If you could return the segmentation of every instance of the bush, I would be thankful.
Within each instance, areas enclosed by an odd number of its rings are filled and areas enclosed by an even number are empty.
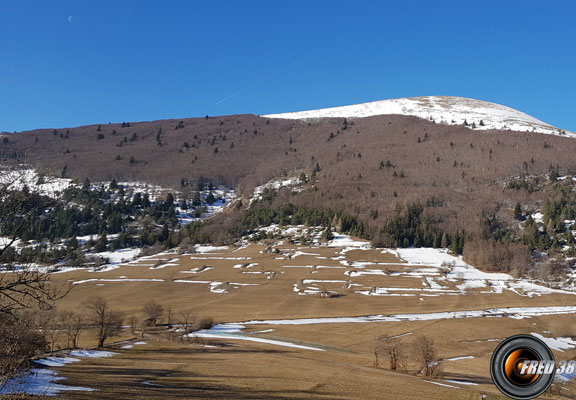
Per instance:
[[[208,318],[203,318],[198,321],[197,326],[198,330],[211,329],[214,325],[213,319],[210,317],[206,317]]]
[[[3,380],[17,374],[24,368],[30,365],[32,358],[38,354],[43,352],[46,346],[45,338],[34,329],[32,315],[28,313],[24,314],[18,314],[16,318],[6,315],[0,315],[0,388]]]

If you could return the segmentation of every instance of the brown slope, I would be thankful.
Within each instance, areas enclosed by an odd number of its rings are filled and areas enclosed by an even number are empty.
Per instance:
[[[182,178],[192,183],[202,176],[235,187],[240,193],[249,194],[253,187],[277,176],[298,174],[302,169],[310,173],[317,162],[321,168],[315,190],[302,193],[294,197],[287,193],[278,201],[290,201],[314,206],[344,209],[367,220],[378,210],[377,224],[392,211],[397,203],[428,199],[434,196],[444,200],[447,206],[438,210],[451,228],[467,228],[482,210],[511,209],[516,201],[535,202],[544,197],[542,193],[528,193],[503,190],[503,182],[510,177],[525,174],[539,175],[547,173],[550,165],[559,165],[561,171],[576,171],[576,140],[556,136],[506,131],[472,131],[464,127],[440,125],[419,118],[395,115],[357,119],[343,131],[343,119],[325,119],[311,123],[295,120],[267,119],[252,115],[233,115],[224,117],[184,119],[179,130],[180,119],[133,123],[128,128],[118,124],[94,125],[67,129],[30,131],[9,135],[9,143],[0,143],[0,152],[25,157],[36,166],[59,172],[66,166],[66,175],[81,180],[87,177],[93,180],[143,180],[179,189]],[[379,168],[380,161],[393,163],[394,168]],[[162,132],[159,146],[156,138],[159,128]],[[393,177],[393,171],[406,177]],[[135,132],[138,139],[129,141]],[[118,147],[125,137],[128,142]],[[191,147],[183,147],[186,141]]]

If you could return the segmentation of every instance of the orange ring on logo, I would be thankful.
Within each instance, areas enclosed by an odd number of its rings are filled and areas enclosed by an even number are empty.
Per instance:
[[[541,358],[535,353],[529,349],[521,348],[513,351],[506,357],[504,367],[506,377],[515,384],[522,386],[530,385],[540,378],[540,374],[535,373],[529,374],[521,374],[522,367],[524,366],[524,362],[536,360],[541,362]]]

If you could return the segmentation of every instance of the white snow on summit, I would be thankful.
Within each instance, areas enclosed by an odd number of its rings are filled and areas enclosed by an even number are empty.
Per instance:
[[[449,125],[462,125],[466,122],[471,129],[484,130],[493,129],[535,132],[576,138],[576,134],[556,128],[527,114],[509,107],[494,103],[461,97],[437,96],[429,96],[425,97],[403,98],[377,101],[353,105],[297,112],[262,115],[267,118],[298,119],[304,120],[326,118],[360,118],[379,115],[390,115],[394,114],[414,116]]]

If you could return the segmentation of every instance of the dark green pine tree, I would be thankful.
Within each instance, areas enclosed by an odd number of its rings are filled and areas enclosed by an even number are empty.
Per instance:
[[[417,231],[414,240],[414,247],[422,247],[423,243],[421,238],[420,233],[421,232]]]
[[[192,205],[195,207],[199,207],[201,205],[201,201],[200,192],[197,191],[194,196],[192,201]]]
[[[134,196],[132,200],[132,206],[134,207],[138,207],[142,205],[142,196],[140,192],[137,192]]]
[[[106,251],[107,247],[107,236],[105,232],[103,232],[99,237],[95,245],[95,251],[98,252],[102,252]]]
[[[131,245],[130,236],[125,232],[121,232],[119,236],[118,237],[118,248],[125,248],[130,246]]]
[[[174,203],[174,198],[172,194],[173,193],[168,193],[164,204],[166,208],[170,208],[173,207]]]
[[[514,218],[517,220],[521,221],[523,220],[522,209],[521,204],[518,202],[517,202],[514,209]]]
[[[169,230],[167,224],[164,224],[161,232],[157,239],[159,242],[164,243],[168,239],[170,231],[169,233]]]
[[[139,238],[140,242],[140,246],[145,246],[152,245],[154,242],[154,236],[146,227],[141,233]]]
[[[122,227],[122,219],[121,215],[117,213],[113,213],[109,218],[109,223],[108,227],[111,234],[115,234],[120,232]]]
[[[450,246],[450,242],[448,234],[445,232],[444,232],[441,239],[441,247],[443,248],[447,248]]]
[[[105,219],[103,219],[98,222],[98,232],[99,234],[106,233],[107,229],[107,224]]]
[[[333,236],[332,230],[330,226],[327,226],[322,235],[322,239],[326,241],[330,241],[334,239],[334,234]]]
[[[156,135],[156,141],[158,146],[163,146],[161,139],[162,131],[162,130],[163,129],[159,128]]]
[[[68,248],[72,250],[76,250],[77,249],[79,244],[77,239],[75,236],[68,240],[66,244]]]
[[[150,201],[148,193],[145,193],[142,199],[142,200],[141,204],[142,208],[149,208],[151,204]]]
[[[554,168],[551,172],[550,175],[550,181],[554,182],[558,180],[559,175],[558,170]]]

